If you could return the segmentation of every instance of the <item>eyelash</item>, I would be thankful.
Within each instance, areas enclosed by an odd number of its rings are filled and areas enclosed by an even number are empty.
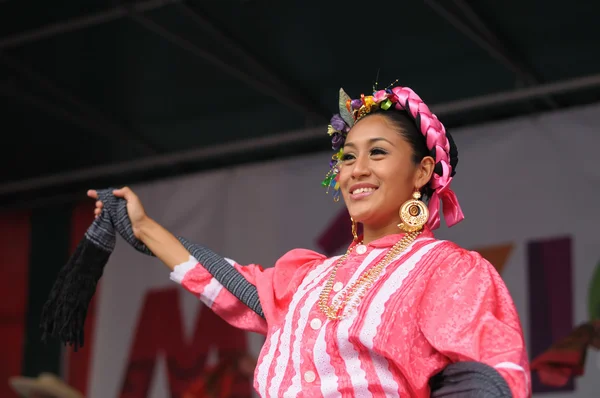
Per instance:
[[[388,152],[380,148],[373,148],[370,152],[370,154],[371,156],[376,155],[386,155],[387,153]],[[354,155],[350,154],[344,154],[342,158],[342,161],[346,161],[351,160],[354,158]]]

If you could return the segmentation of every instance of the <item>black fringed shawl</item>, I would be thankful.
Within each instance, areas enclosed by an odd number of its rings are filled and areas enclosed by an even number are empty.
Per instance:
[[[75,351],[84,344],[83,328],[89,304],[95,292],[97,284],[115,246],[117,233],[130,245],[143,254],[153,256],[149,249],[134,236],[126,207],[126,201],[113,195],[113,189],[98,190],[99,200],[103,202],[103,210],[86,232],[84,237],[67,263],[60,271],[43,309],[41,321],[42,338],[55,337],[65,344],[73,345]],[[511,395],[505,380],[496,370],[484,364],[472,362],[463,362],[450,365],[437,375],[431,379],[432,397],[510,397]],[[179,236],[179,240],[190,253],[209,273],[237,298],[260,316],[264,318],[256,287],[250,283],[223,258],[205,247],[190,242]]]

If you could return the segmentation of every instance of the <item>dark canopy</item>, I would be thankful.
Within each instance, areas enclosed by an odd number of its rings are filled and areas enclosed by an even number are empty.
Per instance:
[[[324,127],[336,108],[338,88],[343,86],[352,97],[371,90],[379,70],[379,88],[395,80],[414,89],[449,128],[594,102],[600,92],[599,1],[436,0],[372,2],[359,1],[193,0],[186,1],[166,0],[119,1],[99,0],[48,2],[0,0],[0,93],[3,140],[1,157],[0,206],[31,205],[31,200],[66,200],[90,187],[130,183],[192,171],[327,149],[329,144]]]

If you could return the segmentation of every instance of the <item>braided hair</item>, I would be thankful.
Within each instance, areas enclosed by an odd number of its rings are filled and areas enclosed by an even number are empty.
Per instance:
[[[396,128],[398,132],[411,147],[413,152],[412,157],[412,162],[417,166],[426,156],[430,156],[436,161],[436,152],[434,147],[431,151],[427,147],[427,142],[425,136],[420,132],[415,119],[404,110],[398,110],[390,112],[378,109],[364,116],[361,120],[373,115],[378,115],[383,117]],[[451,176],[455,175],[458,162],[458,152],[457,147],[450,133],[446,131],[446,136],[450,145],[449,158],[450,156],[450,165],[452,169]],[[429,184],[426,184],[421,190],[422,199],[426,201],[431,197],[433,190]],[[443,172],[441,164],[437,162],[433,172],[441,176]]]

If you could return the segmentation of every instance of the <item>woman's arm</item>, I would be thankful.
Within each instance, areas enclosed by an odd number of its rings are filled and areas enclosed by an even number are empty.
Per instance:
[[[172,271],[177,265],[185,262],[189,259],[190,253],[175,236],[154,220],[147,216],[144,220],[137,224],[135,233],[138,239],[142,241],[158,259],[159,259]]]
[[[175,236],[151,218],[147,217],[144,221],[137,224],[135,234],[152,252],[159,259],[172,271],[170,277],[174,281],[193,294],[209,308],[232,326],[257,333],[266,334],[266,321],[239,300],[208,272],[188,251]],[[263,273],[261,268],[254,265],[243,267],[230,262],[230,266],[256,287],[256,281]]]
[[[492,265],[477,253],[459,249],[439,264],[429,281],[417,313],[420,329],[429,342],[437,351],[450,359],[452,363],[468,361],[480,362],[493,368],[503,376],[510,388],[515,398],[525,398],[531,396],[531,384],[527,352],[519,317],[509,292],[501,278]]]
[[[174,266],[169,279],[179,284],[186,290],[194,295],[204,304],[229,324],[243,330],[266,334],[267,330],[267,321],[252,310],[229,291],[199,263],[197,259],[189,254],[187,260]],[[263,273],[259,266],[254,265],[246,266],[241,266],[229,260],[232,273],[238,273],[255,286],[257,277],[261,280],[268,280],[271,275]],[[261,299],[262,309],[266,308]]]
[[[231,262],[224,259],[207,249],[202,253],[194,252],[206,260],[204,253],[213,258],[220,257],[221,261],[217,262],[219,267],[228,267],[221,274],[220,282],[204,267],[210,265],[200,263],[176,237],[154,220],[148,217],[140,200],[130,188],[123,188],[112,191],[114,196],[126,199],[126,214],[133,234],[137,240],[141,241],[152,254],[163,262],[171,271],[171,279],[176,282],[195,295],[217,314],[230,324],[243,329],[265,333],[267,321],[223,287],[220,283],[234,282],[239,279],[245,280],[251,285],[257,286],[257,282],[269,278],[258,265],[235,268]],[[90,190],[87,195],[97,200],[95,212],[96,217],[100,216],[104,207],[96,191]],[[110,209],[114,211],[111,203]]]

